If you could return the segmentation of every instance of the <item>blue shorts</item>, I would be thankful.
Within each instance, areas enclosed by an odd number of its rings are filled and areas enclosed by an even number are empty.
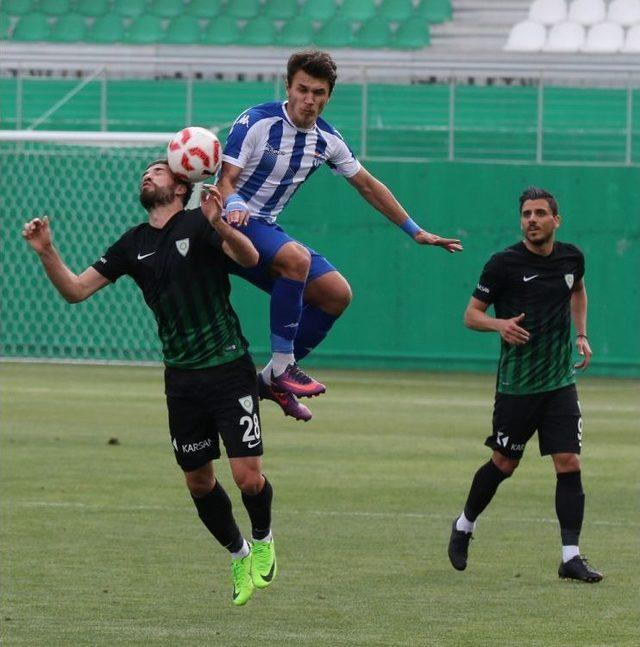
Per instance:
[[[311,253],[311,264],[307,280],[308,283],[328,272],[336,271],[335,267],[325,258],[309,247],[291,237],[277,224],[271,224],[260,218],[251,217],[247,226],[238,229],[253,242],[260,255],[259,263],[253,268],[244,268],[229,259],[228,268],[230,273],[240,276],[262,290],[271,293],[274,281],[276,277],[271,274],[270,268],[277,253],[282,246],[290,242],[295,242],[306,248]]]

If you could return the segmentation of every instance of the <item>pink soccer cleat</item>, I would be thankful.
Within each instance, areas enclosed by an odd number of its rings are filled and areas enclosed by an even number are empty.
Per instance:
[[[284,372],[278,376],[271,375],[271,385],[273,390],[292,394],[298,397],[311,397],[319,395],[326,391],[326,387],[321,383],[312,378],[302,371],[296,362],[288,365]]]
[[[260,399],[267,399],[273,401],[279,405],[286,416],[290,416],[297,420],[307,421],[312,418],[312,413],[309,408],[299,402],[293,394],[289,393],[281,392],[274,390],[271,386],[267,385],[260,373],[258,373],[259,395]]]

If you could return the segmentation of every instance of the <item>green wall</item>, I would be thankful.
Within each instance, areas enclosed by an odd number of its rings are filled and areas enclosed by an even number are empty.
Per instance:
[[[281,224],[292,234],[327,256],[350,281],[355,300],[320,349],[309,358],[309,364],[345,367],[423,368],[449,370],[494,370],[499,346],[497,335],[470,332],[462,324],[462,314],[484,263],[492,253],[519,240],[517,196],[529,184],[541,185],[558,196],[563,221],[558,238],[580,245],[586,256],[590,339],[594,352],[592,373],[640,376],[640,246],[640,169],[553,166],[444,163],[420,164],[371,163],[367,167],[390,187],[417,221],[438,234],[462,237],[465,253],[451,256],[439,249],[418,246],[365,203],[348,183],[323,169],[301,190],[281,217]],[[13,156],[8,174],[8,157],[0,155],[3,198],[1,204],[3,264],[0,280],[2,319],[0,339],[5,356],[141,360],[159,359],[154,323],[131,280],[125,279],[76,307],[65,304],[44,279],[38,263],[19,236],[21,224],[28,216],[50,213],[58,247],[73,270],[80,271],[98,258],[106,246],[127,228],[146,216],[135,200],[136,173],[112,185],[109,170],[120,163],[116,154],[103,151],[100,155],[82,152],[85,157],[68,177],[59,171],[66,164],[56,155],[38,157],[38,164]],[[258,361],[265,359],[268,349],[268,297],[242,281],[234,281],[234,301]],[[152,153],[140,153],[140,161]]]

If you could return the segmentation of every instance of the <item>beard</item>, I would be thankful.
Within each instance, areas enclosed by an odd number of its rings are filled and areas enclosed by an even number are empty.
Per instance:
[[[147,212],[148,211],[152,210],[150,209],[172,203],[175,198],[175,187],[157,187],[154,185],[148,185],[141,188],[139,198],[140,202]]]
[[[544,245],[549,242],[553,238],[554,232],[550,232],[548,235],[542,236],[537,236],[533,239],[530,234],[540,234],[540,229],[530,232],[525,232],[525,236],[530,243],[535,246],[540,246]]]

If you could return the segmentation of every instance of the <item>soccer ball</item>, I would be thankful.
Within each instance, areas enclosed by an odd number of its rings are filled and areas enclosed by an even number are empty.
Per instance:
[[[216,174],[221,164],[221,146],[217,137],[210,131],[201,127],[187,127],[175,134],[168,144],[167,151],[168,164],[172,172],[181,179],[191,182],[198,182]]]

